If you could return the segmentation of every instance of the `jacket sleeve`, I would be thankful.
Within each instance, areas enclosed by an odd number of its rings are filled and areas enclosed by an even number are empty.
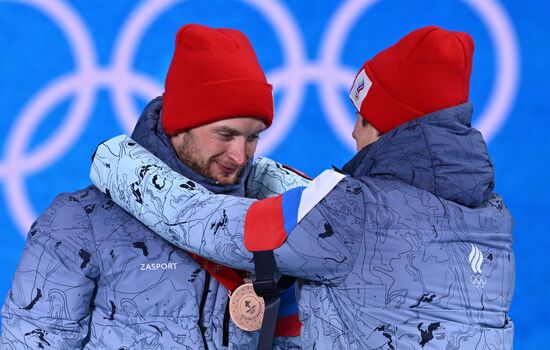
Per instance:
[[[265,157],[259,157],[253,165],[252,170],[246,181],[246,197],[258,199],[263,199],[271,197],[300,186],[307,186],[312,179],[298,171]]]
[[[200,186],[186,186],[188,180],[170,169],[164,163],[127,137],[123,135],[107,141],[99,146],[94,157],[91,173],[92,182],[103,192],[109,194],[114,201],[158,234],[179,247],[222,264],[243,270],[254,271],[252,254],[245,245],[245,219],[251,206],[257,201],[253,199],[212,194]],[[275,257],[281,273],[302,278],[328,283],[336,283],[348,272],[353,260],[345,235],[333,234],[338,232],[334,227],[329,231],[323,220],[332,220],[331,212],[334,206],[340,206],[341,202],[324,200],[311,208],[301,224],[287,227],[285,231],[300,236],[285,243],[285,237],[275,246]],[[275,215],[258,214],[256,222],[265,228],[260,234],[259,241],[271,240],[272,223]],[[307,192],[304,188],[297,188],[280,196],[263,200],[275,202],[286,196],[291,197],[299,191]],[[308,264],[303,262],[311,255],[315,255]],[[311,193],[323,192],[310,186]],[[348,230],[359,231],[358,224]],[[341,191],[346,192],[346,185],[339,186]]]
[[[93,264],[93,253],[94,242],[86,241],[92,238],[90,221],[81,205],[69,195],[59,195],[31,227],[23,253],[14,277],[13,282],[2,309],[2,329],[0,343],[1,349],[82,349],[89,331],[90,311],[90,301],[96,285],[94,277],[98,273]]]

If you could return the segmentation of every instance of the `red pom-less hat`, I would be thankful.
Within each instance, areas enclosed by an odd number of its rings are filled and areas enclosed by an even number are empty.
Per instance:
[[[177,34],[174,55],[166,78],[163,102],[162,123],[165,132],[169,135],[188,129],[224,119],[242,117],[250,117],[262,120],[269,127],[273,118],[273,101],[272,86],[268,84],[251,45],[243,33],[232,29],[217,29],[195,24],[181,26]]]
[[[467,102],[469,94],[469,85],[474,47],[473,41],[467,33],[449,31],[435,26],[431,26],[412,31],[394,45],[384,50],[363,65],[356,77],[350,93],[351,99],[360,114],[382,134],[406,122],[435,111]]]

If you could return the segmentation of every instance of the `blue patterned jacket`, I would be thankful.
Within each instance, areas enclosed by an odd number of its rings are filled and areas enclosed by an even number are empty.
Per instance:
[[[2,309],[2,331],[0,349],[205,349],[255,349],[257,333],[245,332],[235,327],[226,311],[228,291],[199,266],[188,254],[155,234],[96,188],[92,186],[83,190],[59,195],[32,226],[11,288]],[[172,168],[214,192],[241,196],[245,194],[244,176],[242,182],[233,186],[220,186],[194,173],[178,160],[167,137],[162,131],[159,120],[162,101],[158,97],[147,106],[132,136]],[[262,184],[261,179],[267,170],[259,163],[248,169],[249,189],[261,198],[305,183],[304,179],[293,176],[274,184]],[[288,348],[293,346],[288,338],[278,338],[277,347]]]
[[[279,272],[299,277],[298,301],[303,328],[301,341],[305,349],[511,349],[513,344],[513,324],[508,315],[514,284],[514,257],[512,249],[512,219],[502,199],[493,192],[494,182],[493,167],[481,134],[471,127],[472,105],[463,104],[428,115],[405,124],[382,136],[378,141],[359,152],[343,169],[349,174],[292,229],[283,244],[274,251]],[[92,179],[103,191],[109,190],[114,200],[163,237],[186,249],[234,267],[253,271],[252,256],[243,243],[248,210],[256,201],[249,199],[214,195],[201,188],[182,189],[180,184],[187,180],[170,171],[153,157],[119,138],[105,144],[118,150],[112,155],[100,146],[92,170]],[[136,202],[126,184],[136,181],[144,197],[141,203]],[[145,166],[156,167],[155,171],[140,179],[133,175]],[[151,179],[155,176],[171,183],[163,189],[155,188]],[[222,223],[214,233],[211,223]]]

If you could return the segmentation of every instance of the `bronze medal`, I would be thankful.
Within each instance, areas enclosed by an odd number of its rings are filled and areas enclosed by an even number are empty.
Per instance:
[[[255,331],[260,329],[261,327],[265,310],[265,303],[263,298],[258,296],[254,291],[252,283],[245,283],[237,288],[230,296],[230,302],[229,309],[231,318],[236,325],[241,329],[247,331]]]

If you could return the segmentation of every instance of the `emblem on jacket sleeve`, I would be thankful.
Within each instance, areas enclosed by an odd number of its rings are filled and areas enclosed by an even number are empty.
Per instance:
[[[484,257],[483,254],[475,244],[471,244],[472,249],[469,255],[469,260],[470,266],[473,272],[471,276],[471,281],[473,285],[477,288],[483,288],[486,283],[486,277],[482,274],[481,265],[482,267]]]

